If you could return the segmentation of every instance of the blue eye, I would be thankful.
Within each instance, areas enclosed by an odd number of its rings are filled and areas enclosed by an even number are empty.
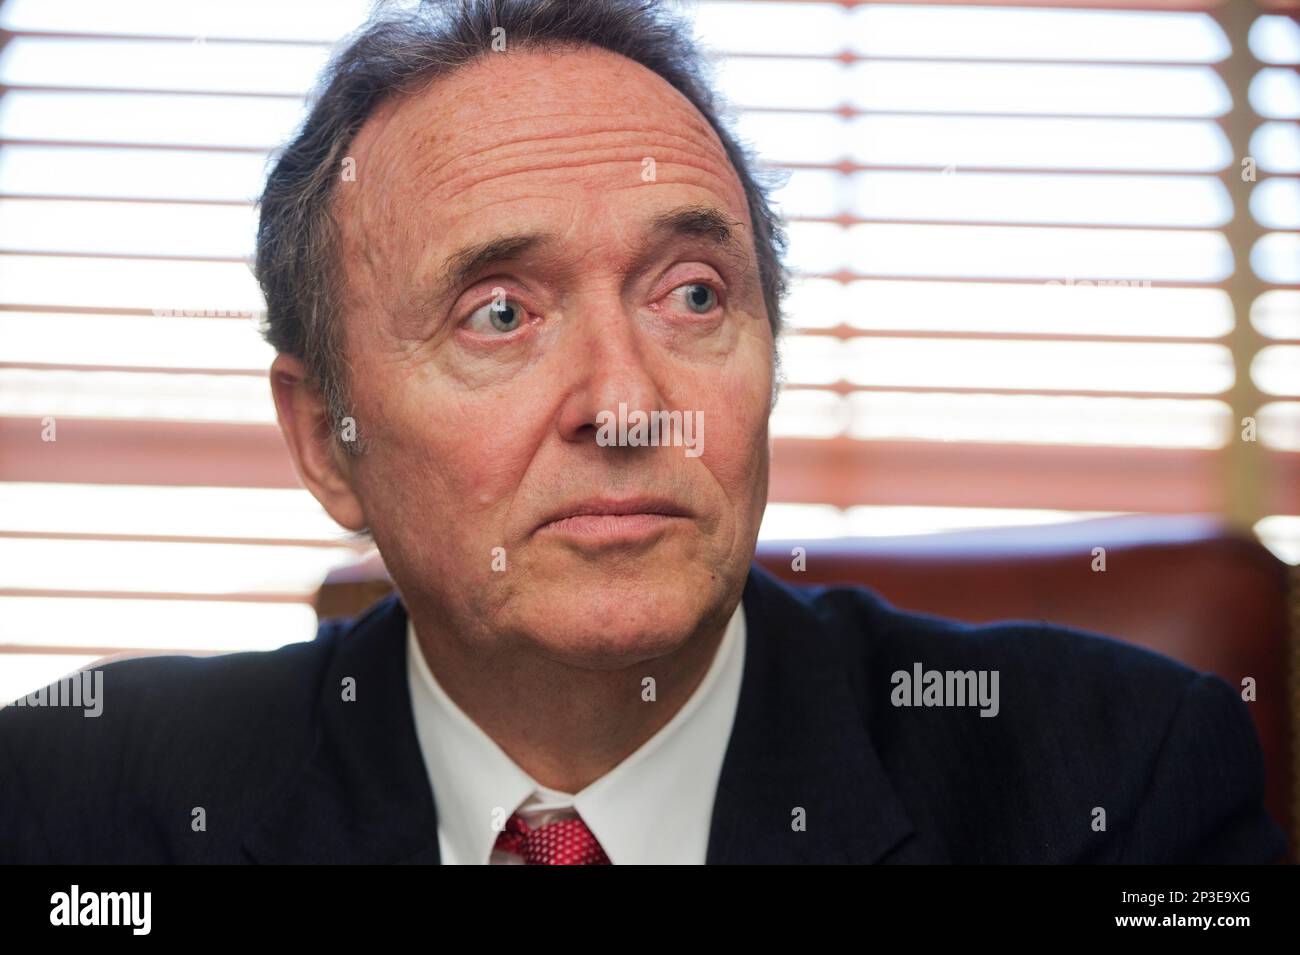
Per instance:
[[[711,287],[702,283],[692,283],[680,287],[687,308],[698,314],[706,314],[718,305],[718,297],[716,291]]]
[[[514,331],[523,323],[526,313],[522,305],[510,299],[500,297],[476,310],[469,316],[468,323],[474,331],[485,331],[492,330],[504,333]]]

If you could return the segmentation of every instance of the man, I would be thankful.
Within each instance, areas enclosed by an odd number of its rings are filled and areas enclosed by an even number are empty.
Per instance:
[[[1222,681],[1109,640],[1056,628],[971,626],[896,610],[862,588],[800,592],[751,567],[765,501],[782,275],[780,229],[742,151],[719,123],[686,34],[650,2],[474,1],[374,21],[334,61],[307,123],[276,163],[263,196],[257,263],[277,355],[270,375],[281,426],[303,482],[341,526],[374,539],[398,590],[358,619],[272,653],[120,663],[103,668],[103,714],[92,721],[67,708],[12,707],[0,715],[0,851],[9,860],[515,863],[1273,861],[1285,846],[1262,806],[1262,758],[1244,705]]]

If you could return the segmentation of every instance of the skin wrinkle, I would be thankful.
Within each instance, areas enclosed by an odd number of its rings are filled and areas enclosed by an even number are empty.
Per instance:
[[[389,209],[382,222],[383,228],[376,229],[371,223],[375,220],[361,213],[361,228],[356,231],[362,235],[372,237],[371,241],[352,239],[351,234],[345,241],[345,254],[357,248],[361,249],[372,279],[378,269],[382,267],[382,253],[390,249],[391,242],[379,237],[392,236],[397,232],[402,218]],[[441,189],[429,195],[425,202],[443,201],[442,193],[462,192],[492,182],[499,182],[510,176],[551,171],[565,177],[571,176],[574,169],[588,165],[579,161],[574,163],[533,165],[507,169]],[[644,150],[632,150],[623,160],[609,159],[599,162],[626,163],[633,164],[638,171]],[[722,178],[716,171],[705,166],[692,166],[706,174],[701,180],[691,181],[694,185],[713,185],[713,177]],[[656,160],[656,166],[670,171],[683,164],[667,159]],[[742,222],[737,229],[747,241],[752,242],[747,222]],[[422,199],[412,197],[408,200],[410,208],[418,207]],[[503,201],[519,201],[516,196]]]
[[[760,283],[746,196],[714,133],[684,97],[651,71],[605,51],[586,48],[565,53],[514,52],[510,70],[482,60],[383,107],[354,137],[358,188],[338,189],[335,206],[347,306],[344,317],[358,427],[367,433],[368,453],[339,463],[340,475],[299,463],[310,488],[345,527],[369,526],[415,624],[424,658],[450,696],[521,766],[546,786],[574,793],[614,766],[670,719],[702,679],[743,587],[766,500],[773,340]],[[597,550],[535,528],[555,508],[582,496],[661,495],[693,512],[646,546]],[[704,413],[705,454],[687,459],[681,447],[598,447],[595,413],[627,407]],[[556,246],[490,267],[465,289],[423,299],[411,291],[434,276],[452,250],[497,236],[531,232],[555,233]],[[714,207],[733,221],[747,261],[735,264],[701,237],[676,238],[648,257],[642,234],[660,214],[689,205]],[[542,317],[490,348],[459,322],[498,283]],[[723,308],[694,316],[664,297],[670,287],[721,278]],[[657,680],[658,702],[647,705],[640,696],[643,677]],[[657,180],[641,181],[641,158],[656,157]],[[507,571],[491,571],[491,548],[506,548]]]
[[[403,308],[413,314],[428,316],[422,324],[411,320],[412,331],[406,332],[406,313],[394,316],[398,336],[417,344],[429,340],[436,332],[445,331],[443,312],[451,306],[455,290],[448,291],[441,261],[435,257],[429,266],[417,270],[421,276],[430,271],[439,277],[435,279],[417,278],[413,284],[417,287],[412,299],[404,299]],[[711,252],[726,258],[742,281],[749,283],[756,281],[756,272],[748,268],[750,258],[743,250],[747,245],[739,233],[740,222],[731,219],[732,238],[726,242],[714,243],[703,237],[696,239]],[[633,275],[634,267],[629,265],[617,272],[617,278],[625,280]],[[529,250],[518,254],[518,260],[525,260],[545,254],[540,251]],[[426,286],[430,291],[426,294],[419,292],[418,288]],[[479,278],[468,284],[476,285],[486,279]],[[486,203],[480,210],[492,206],[496,203]],[[499,202],[519,201],[514,199],[503,199]],[[556,236],[549,235],[550,242],[555,242]]]
[[[369,144],[388,133],[394,114],[410,96],[387,100],[355,137],[352,152],[357,161],[359,182],[365,167],[366,182],[391,181],[414,183],[436,183],[445,166],[461,163],[469,165],[470,170],[488,167],[493,151],[555,139],[554,135],[502,144],[490,143],[466,156],[454,155],[440,162],[431,158],[418,168],[420,173],[407,178],[391,167],[407,146],[437,142],[437,137],[417,127],[407,135],[406,142],[399,138],[398,148],[380,152],[372,170]],[[723,148],[715,133],[684,96],[661,82],[673,99],[674,118],[688,126],[697,136],[694,152],[699,152],[698,136],[703,135],[707,141],[713,163],[692,163],[688,151],[678,158],[660,145],[656,154],[643,144],[629,150],[624,161],[639,164],[645,155],[654,155],[657,165],[692,166],[735,189],[734,201],[747,210],[742,188],[731,170]],[[625,133],[633,136],[652,133],[660,137],[677,138],[689,143],[689,138],[650,126],[630,127],[593,124],[588,114],[562,111],[521,120],[516,117],[496,121],[482,120],[462,128],[467,135],[503,126],[526,133],[534,126],[546,128],[557,119],[568,117],[587,118],[587,126],[576,133],[570,132],[566,139]],[[397,231],[403,218],[390,207],[378,209],[386,214],[378,230],[362,202],[360,210],[343,209],[341,219],[346,222],[350,211],[359,221],[357,241],[366,252],[365,260],[372,277],[382,257],[375,252],[375,236],[391,236]],[[514,174],[551,170],[566,175],[587,164],[574,156],[571,162],[535,166],[523,165],[498,171],[493,175],[499,179]],[[424,201],[443,201],[445,194],[469,190],[492,176],[476,181],[471,174],[468,182],[451,181],[424,197]],[[450,109],[450,121],[453,126],[462,115],[476,113],[470,103]],[[415,207],[422,199],[418,196],[407,196],[403,208]],[[345,248],[349,248],[350,230],[343,229]],[[561,139],[553,153],[564,151],[566,143]],[[530,54],[550,58],[554,54]],[[621,144],[614,144],[607,148],[617,149]],[[516,58],[520,53],[504,54]],[[601,161],[619,162],[618,158]]]
[[[639,171],[644,153],[639,150],[635,156],[630,154],[623,157],[584,159],[573,156],[561,162],[553,163],[519,164],[511,168],[480,178],[474,178],[467,173],[465,181],[452,181],[442,191],[448,194],[460,192],[488,182],[503,180],[510,176],[534,173],[556,173],[570,176],[574,171],[605,164],[632,165]],[[702,165],[681,161],[672,161],[660,158],[656,160],[656,166],[674,165],[684,169],[695,168],[707,178],[713,176],[713,171]]]
[[[473,135],[504,126],[517,131],[537,126],[547,130],[557,120],[579,118],[588,119],[588,128],[569,135],[573,137],[601,135],[623,132],[631,135],[648,133],[681,140],[685,146],[684,151],[692,154],[700,152],[699,136],[704,136],[717,164],[728,165],[725,152],[713,129],[699,115],[685,98],[674,90],[673,94],[680,98],[680,118],[695,136],[674,133],[651,126],[634,127],[621,124],[610,126],[595,125],[587,114],[560,111],[521,119],[516,117],[495,121],[483,121],[476,124],[461,124],[462,134]],[[395,111],[410,97],[396,96],[382,103],[353,140],[353,153],[366,151],[367,144],[385,135]],[[441,174],[444,166],[464,160],[463,156],[451,155],[440,160],[435,156],[426,156],[425,164],[416,168],[420,178],[433,178]],[[438,145],[437,139],[420,129],[409,133],[410,138],[419,140],[417,147]],[[401,150],[395,150],[380,156],[379,173],[392,172],[386,168]],[[483,147],[484,152],[509,148],[516,143],[491,143]],[[455,123],[458,117],[454,106],[448,113],[450,123]],[[399,141],[399,147],[411,148],[411,143]],[[514,142],[529,142],[525,136]],[[543,136],[537,141],[545,141],[548,137]],[[473,112],[463,108],[460,113]]]
[[[682,145],[680,150],[685,160],[700,152],[697,142],[693,142],[690,136],[670,134],[666,131],[649,127],[632,127],[618,125],[606,127],[596,127],[569,134],[568,138],[575,140],[598,136],[608,136],[616,134],[626,134],[632,143],[643,143],[646,134],[680,140]],[[508,143],[489,145],[474,155],[449,157],[436,167],[424,171],[427,176],[441,176],[446,168],[476,160],[480,163],[492,157],[492,153],[509,150],[532,143],[546,143],[554,137],[544,135],[530,137],[525,134]],[[565,118],[567,114],[550,114],[544,117],[536,117],[539,121],[536,125],[546,131],[554,121]],[[729,163],[719,141],[711,152],[715,166]],[[515,158],[518,153],[543,156],[549,153],[532,150],[520,150],[517,152],[507,152],[503,158]],[[516,122],[508,124],[512,130],[520,131],[528,125]],[[708,128],[706,124],[693,130],[697,134]],[[623,144],[613,143],[602,148],[614,148]],[[659,144],[658,149],[673,148],[667,144]],[[483,124],[484,127],[506,125],[498,124]]]

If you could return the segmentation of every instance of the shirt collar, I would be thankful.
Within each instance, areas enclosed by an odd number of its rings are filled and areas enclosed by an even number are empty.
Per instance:
[[[742,681],[746,631],[743,603],[738,603],[704,679],[673,718],[625,760],[571,798],[574,807],[614,864],[704,863],[717,784],[731,732]],[[417,736],[433,790],[445,863],[488,863],[500,826],[511,813],[537,792],[550,799],[566,797],[542,786],[514,762],[444,691],[430,670],[416,639],[413,623],[407,622],[408,677]]]

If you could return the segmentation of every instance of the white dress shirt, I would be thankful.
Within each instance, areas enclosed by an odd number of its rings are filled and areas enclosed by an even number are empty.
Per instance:
[[[704,678],[680,710],[658,732],[614,768],[576,794],[559,793],[536,782],[451,700],[430,670],[417,641],[413,624],[408,624],[407,669],[416,732],[435,798],[441,859],[444,864],[519,864],[518,855],[493,850],[498,834],[511,814],[517,811],[530,827],[578,814],[614,864],[705,863],[716,789],[736,710],[742,680],[746,629],[742,602],[735,611]]]

